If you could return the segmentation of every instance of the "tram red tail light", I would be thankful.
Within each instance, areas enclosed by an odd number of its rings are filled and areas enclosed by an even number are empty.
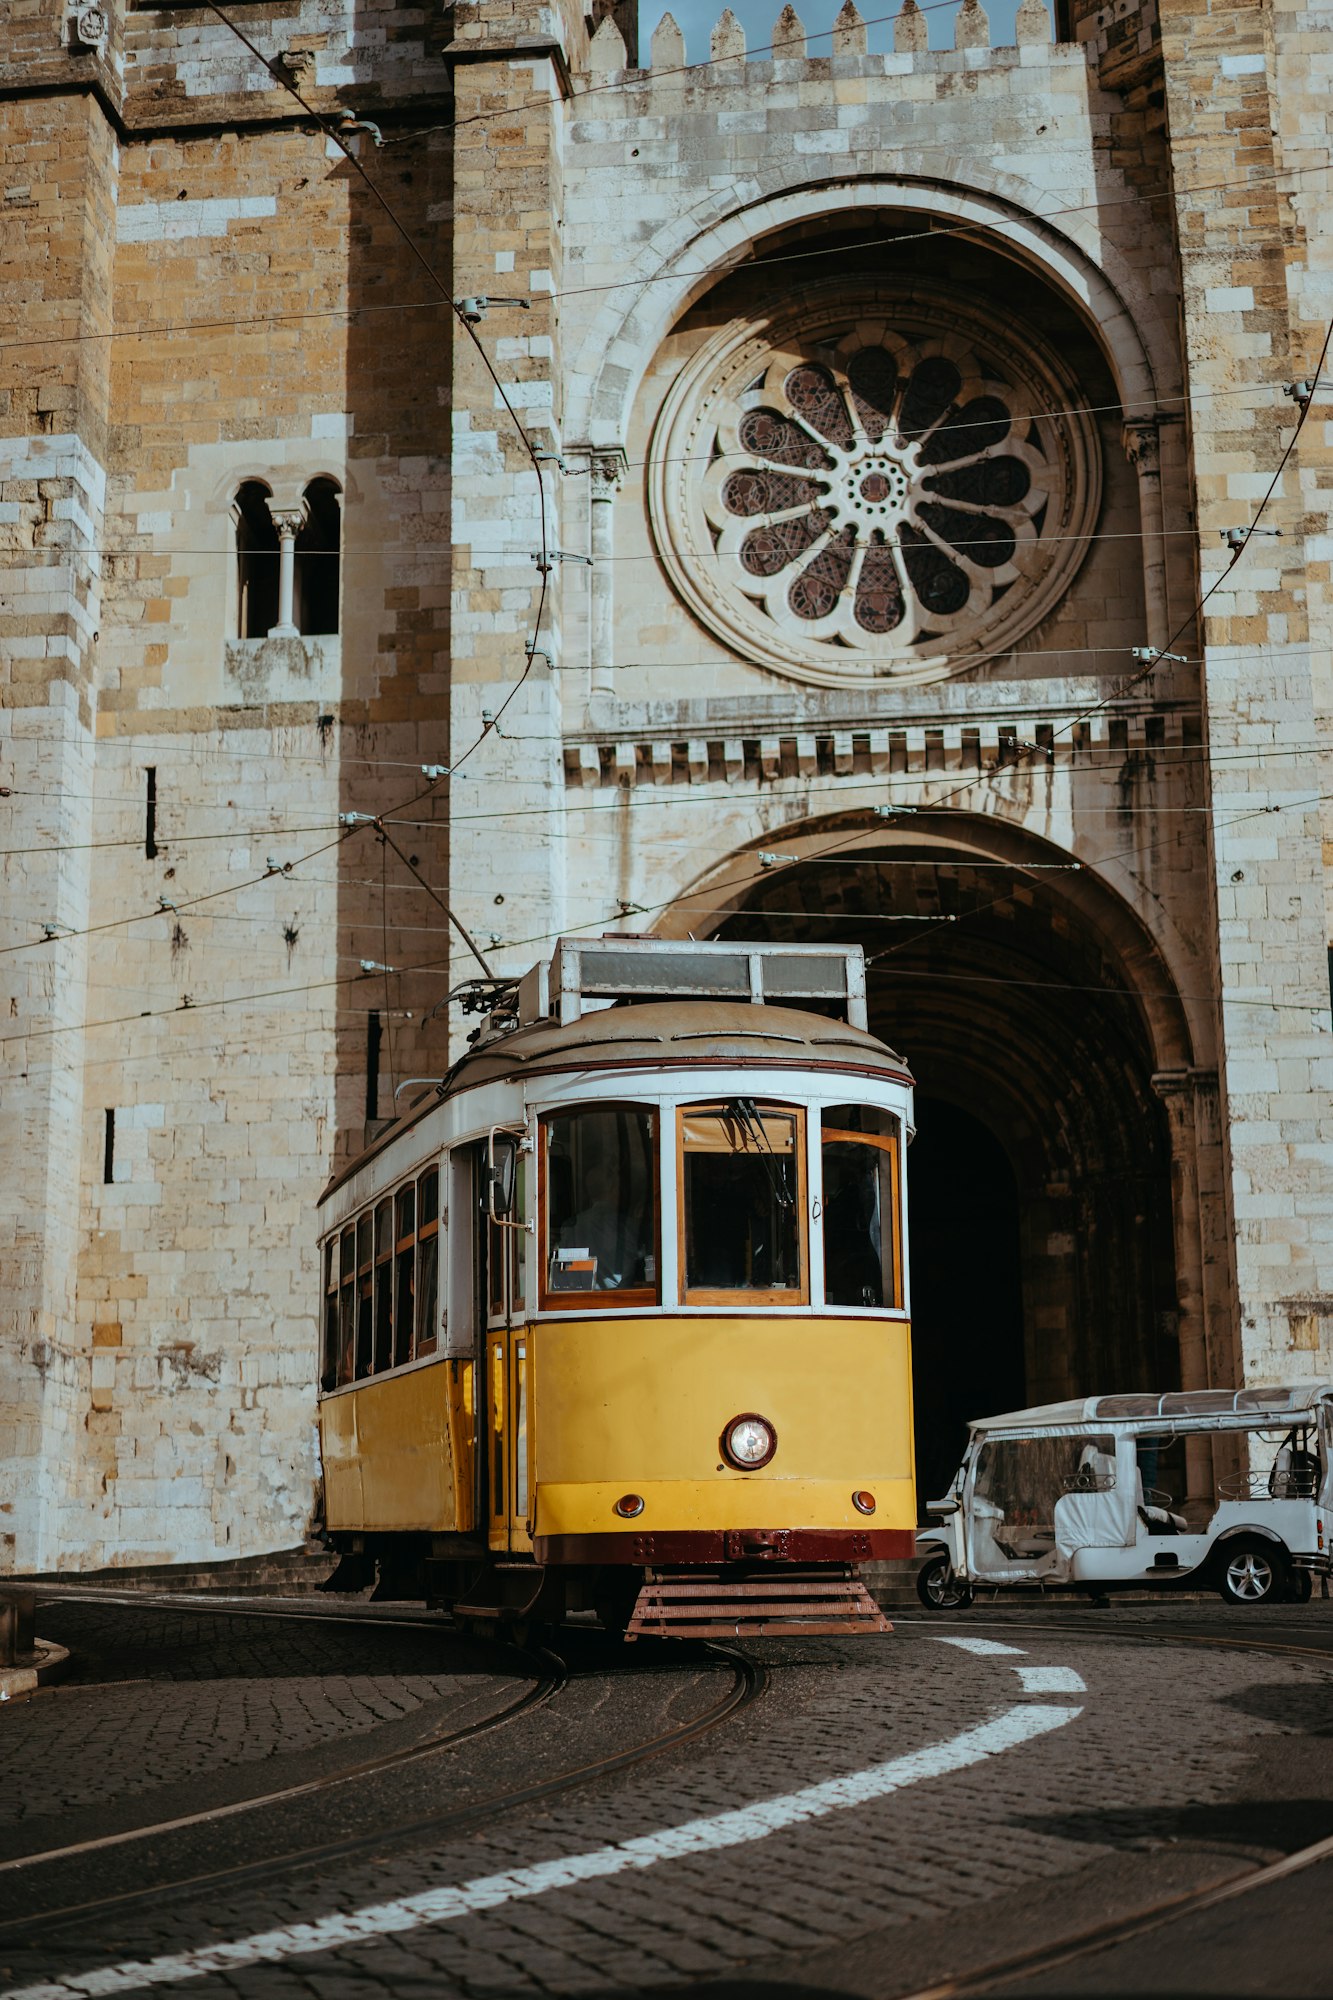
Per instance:
[[[876,1510],[876,1503],[874,1495],[866,1490],[857,1490],[852,1495],[852,1503],[860,1513],[871,1516]]]
[[[642,1496],[632,1493],[628,1493],[621,1496],[613,1505],[613,1511],[622,1518],[635,1518],[643,1513],[645,1504]]]

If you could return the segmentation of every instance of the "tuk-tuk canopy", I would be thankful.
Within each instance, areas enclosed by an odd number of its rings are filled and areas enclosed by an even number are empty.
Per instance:
[[[1333,1384],[1324,1381],[1281,1385],[1262,1385],[1238,1390],[1206,1389],[1160,1393],[1136,1392],[1079,1399],[971,1420],[969,1427],[973,1433],[1007,1432],[1056,1434],[1080,1431],[1091,1425],[1122,1424],[1136,1428],[1165,1419],[1174,1425],[1192,1421],[1204,1429],[1214,1423],[1227,1428],[1243,1427],[1266,1421],[1289,1423],[1333,1400]]]

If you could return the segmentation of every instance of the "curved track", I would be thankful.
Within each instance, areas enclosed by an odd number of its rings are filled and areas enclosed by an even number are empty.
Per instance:
[[[1019,1980],[1059,1970],[1160,1929],[1176,1921],[1238,1899],[1333,1858],[1333,1838],[1327,1838],[1243,1875],[1207,1888],[1166,1899],[1129,1917],[1095,1927],[1078,1937],[1010,1956],[957,1978],[918,1989],[903,2000],[967,2000],[967,1996],[1000,1989]]]
[[[169,1900],[271,1878],[275,1872],[306,1868],[486,1825],[503,1812],[549,1798],[595,1779],[619,1772],[705,1735],[760,1697],[768,1681],[764,1669],[730,1648],[710,1643],[689,1652],[695,1661],[701,1652],[731,1668],[730,1686],[704,1713],[625,1748],[565,1769],[554,1776],[470,1802],[466,1806],[417,1817],[351,1837],[294,1846],[256,1861],[155,1882],[151,1886],[44,1908],[40,1913],[0,1921],[0,1940],[18,1945],[48,1938],[62,1922],[83,1922],[147,1905],[157,1909]],[[534,1681],[519,1697],[494,1714],[422,1742],[297,1785],[254,1795],[224,1806],[1,1862],[0,1874],[15,1874],[69,1861],[105,1849],[165,1836],[235,1815],[256,1812],[446,1754],[482,1734],[502,1728],[552,1700],[568,1685],[572,1669],[557,1633],[553,1644],[505,1649],[533,1662]],[[244,1606],[179,1597],[151,1599],[155,1605],[204,1610],[211,1614],[279,1618],[320,1618],[339,1623],[399,1624],[443,1630],[435,1621],[358,1616],[353,1613],[286,1612],[276,1607]],[[110,1602],[144,1602],[143,1596],[109,1598]]]
[[[1189,1917],[1235,1901],[1333,1859],[1333,1837],[1328,1837],[1204,1887],[1156,1901],[1126,1916],[1093,1926],[1074,1936],[1004,1956],[956,1977],[916,1989],[901,2000],[962,2000],[1067,1968]],[[1256,1651],[1277,1656],[1333,1660],[1333,1638],[1324,1646],[1313,1646],[1259,1633],[1214,1633],[1180,1630],[1164,1623],[1118,1624],[1113,1628],[1115,1638],[1163,1646],[1181,1644],[1224,1650]],[[1009,1633],[1039,1631],[1048,1638],[1054,1630],[1095,1637],[1109,1636],[1107,1628],[1089,1620],[1038,1620],[1013,1616],[989,1618],[965,1618],[968,1629],[983,1626]],[[959,1623],[955,1614],[939,1613],[939,1625]]]

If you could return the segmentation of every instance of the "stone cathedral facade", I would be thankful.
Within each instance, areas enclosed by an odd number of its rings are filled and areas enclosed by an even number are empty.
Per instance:
[[[995,46],[978,0],[944,19],[955,46],[932,49],[914,0],[870,36],[852,1],[821,41],[787,7],[758,49],[726,12],[693,68],[669,17],[642,51],[627,7],[586,19],[562,0],[229,0],[231,27],[206,7],[11,0],[0,23],[3,274],[0,417],[3,890],[0,978],[0,1568],[27,1571],[246,1555],[299,1541],[315,1509],[316,1200],[329,1171],[463,1044],[480,969],[448,910],[494,972],[521,972],[564,931],[861,941],[870,959],[871,1024],[909,1059],[920,1086],[911,1185],[921,1478],[946,1470],[961,1417],[1066,1394],[1326,1376],[1333,1361],[1333,1117],[1324,828],[1333,834],[1333,429],[1323,388],[1286,457],[1333,311],[1328,21],[1308,0],[1023,1],[1013,46]]]

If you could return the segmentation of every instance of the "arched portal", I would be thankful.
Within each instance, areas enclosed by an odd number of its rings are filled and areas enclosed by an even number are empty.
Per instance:
[[[1000,1141],[973,1111],[917,1090],[916,1133],[908,1154],[910,1263],[912,1273],[913,1375],[918,1487],[923,1501],[945,1492],[962,1453],[968,1421],[977,1414],[1024,1406],[1027,1400],[1019,1189],[1014,1167]],[[960,1222],[965,1228],[970,1254],[959,1257]]]
[[[914,1237],[913,1303],[921,1401],[917,1444],[927,1484],[956,1447],[963,1420],[1016,1402],[1041,1403],[1078,1395],[1181,1384],[1183,1347],[1200,1336],[1181,1322],[1192,1284],[1178,1272],[1177,1246],[1199,1222],[1179,1213],[1182,1174],[1161,1085],[1190,1061],[1182,1012],[1165,964],[1124,904],[1062,850],[994,822],[959,814],[915,831],[804,837],[755,877],[752,855],[729,912],[713,926],[718,936],[859,942],[867,954],[871,1027],[907,1058],[918,1084],[922,1169],[909,1168],[909,1201],[919,1177],[926,1212]]]

